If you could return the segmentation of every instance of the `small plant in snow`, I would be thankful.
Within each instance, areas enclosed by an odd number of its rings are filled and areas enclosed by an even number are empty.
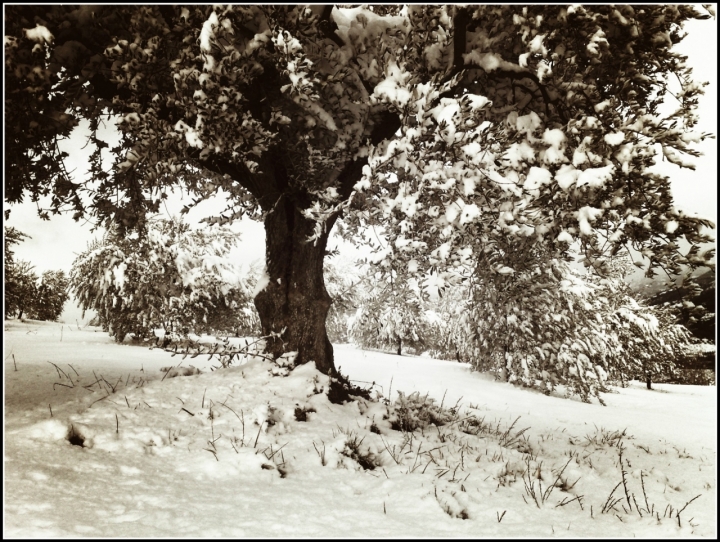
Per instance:
[[[365,470],[373,470],[378,467],[381,467],[383,463],[379,455],[373,452],[369,446],[362,447],[365,437],[361,438],[350,430],[347,434],[344,448],[340,453],[356,462]]]
[[[448,409],[436,404],[434,399],[427,396],[421,396],[419,392],[414,392],[407,396],[402,392],[398,392],[398,399],[387,407],[388,411],[387,416],[393,430],[405,432],[412,432],[418,429],[423,429],[431,424],[442,426],[457,419],[457,412],[452,409]]]

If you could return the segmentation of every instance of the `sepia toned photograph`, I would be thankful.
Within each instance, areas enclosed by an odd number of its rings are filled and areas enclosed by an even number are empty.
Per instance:
[[[3,537],[11,539],[107,538],[478,539],[717,538],[716,249],[717,193],[717,17],[715,4],[438,4],[426,5],[10,4],[4,4],[4,328]]]

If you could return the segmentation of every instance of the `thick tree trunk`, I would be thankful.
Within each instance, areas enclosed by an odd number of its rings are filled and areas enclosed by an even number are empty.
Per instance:
[[[298,206],[284,195],[268,214],[265,221],[266,241],[266,270],[269,280],[265,288],[256,295],[255,304],[260,317],[263,335],[277,334],[267,342],[266,351],[276,358],[287,352],[297,352],[295,363],[300,364],[314,361],[319,371],[331,375],[336,374],[333,358],[333,349],[326,332],[326,318],[332,301],[326,290],[323,277],[323,262],[329,233],[336,219],[328,220],[326,232],[314,242],[308,242],[308,238],[313,234],[315,223],[305,218]]]

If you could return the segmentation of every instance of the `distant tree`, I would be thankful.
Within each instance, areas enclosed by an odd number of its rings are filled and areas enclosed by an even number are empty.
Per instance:
[[[63,270],[57,271],[48,271],[44,272],[37,287],[36,296],[32,304],[29,317],[38,320],[53,321],[57,321],[63,311],[64,305],[69,298],[69,279]]]
[[[257,316],[250,304],[251,280],[239,278],[236,267],[228,260],[228,252],[236,242],[237,235],[224,228],[192,232],[187,225],[177,221],[157,220],[149,222],[144,236],[122,238],[114,229],[102,240],[92,244],[75,260],[71,273],[71,287],[83,310],[92,309],[98,312],[100,322],[120,343],[128,333],[142,339],[151,336],[156,328],[162,328],[168,336],[207,332],[234,333],[257,332]]]
[[[605,324],[600,330],[606,344],[605,358],[611,379],[626,385],[628,378],[638,378],[645,381],[648,389],[652,389],[652,381],[661,378],[666,379],[674,375],[678,364],[692,348],[693,337],[685,326],[679,324],[669,307],[653,306],[644,301],[636,301],[631,288],[625,279],[631,268],[627,259],[617,259],[608,277],[588,276],[589,282],[596,286],[595,299],[592,309]]]
[[[32,307],[37,295],[37,287],[38,277],[34,270],[34,266],[29,262],[23,260],[19,260],[13,263],[13,267],[8,274],[6,269],[5,281],[5,310],[6,316],[15,316],[20,319],[32,310]]]
[[[328,312],[326,323],[328,338],[333,343],[344,343],[349,341],[349,320],[355,313],[366,286],[367,277],[360,276],[356,267],[351,269],[349,265],[337,263],[334,259],[325,264],[325,270],[324,274],[327,290],[332,299],[332,303]]]
[[[31,236],[29,236],[13,227],[5,227],[4,260],[4,302],[5,318],[12,316],[21,317],[35,297],[37,277],[33,270],[33,266],[29,262],[23,261],[15,261],[13,247]]]
[[[412,284],[407,278],[391,267],[370,266],[367,291],[359,301],[357,310],[350,322],[349,334],[354,343],[366,348],[377,348],[390,350],[400,355],[409,349],[416,353],[421,352],[433,343],[429,340],[433,323],[432,318],[427,315],[427,307],[416,284]]]

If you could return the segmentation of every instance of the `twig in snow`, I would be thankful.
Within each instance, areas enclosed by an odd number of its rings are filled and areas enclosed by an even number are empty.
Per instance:
[[[237,413],[232,408],[228,406],[224,403],[218,403],[222,406],[223,406],[233,412],[239,420],[243,421]]]
[[[213,454],[217,462],[218,461],[219,463],[219,460],[216,452],[215,451],[208,448],[205,448],[206,451],[208,451]]]
[[[322,442],[323,446],[323,450],[321,454],[313,440],[313,446],[318,454],[321,460],[321,465],[326,467],[327,463],[327,462],[325,454],[326,454],[326,450],[324,442]]]
[[[46,361],[55,367],[57,372],[58,372],[58,377],[61,378],[63,376],[68,379],[72,381],[68,375],[60,368],[55,364],[50,361]]]
[[[647,512],[651,514],[652,514],[652,511],[649,506],[646,491],[644,485],[644,481],[643,474],[642,470],[640,474],[642,488]]]
[[[58,385],[59,385],[70,388],[72,388],[75,386],[68,385],[61,383],[54,383],[53,386],[53,390],[57,384]]]
[[[582,496],[576,496],[575,498],[571,499],[568,500],[568,497],[565,497],[562,502],[558,503],[555,508],[559,507],[564,506],[573,502],[577,500],[582,508],[582,501],[581,503]]]
[[[48,405],[49,407],[51,417],[53,417],[52,409],[50,404]]]
[[[698,495],[688,501],[680,510],[676,512],[676,516],[678,521],[678,525],[680,528],[680,515],[687,507],[690,504],[701,496],[701,494],[698,494]]]
[[[609,495],[600,513],[605,513],[610,510],[615,508],[613,507],[622,499],[617,499],[614,501],[611,500],[614,493],[620,485],[622,483],[618,481],[618,483],[613,489]]]
[[[632,506],[630,502],[629,492],[628,491],[626,477],[627,472],[625,470],[623,463],[623,457],[622,453],[624,448],[618,443],[619,454],[619,458],[621,471],[621,478],[624,490],[626,497],[626,501],[630,510],[632,510]]]
[[[12,354],[14,365],[14,369],[16,373],[17,371],[17,369],[16,362],[14,354]]]

